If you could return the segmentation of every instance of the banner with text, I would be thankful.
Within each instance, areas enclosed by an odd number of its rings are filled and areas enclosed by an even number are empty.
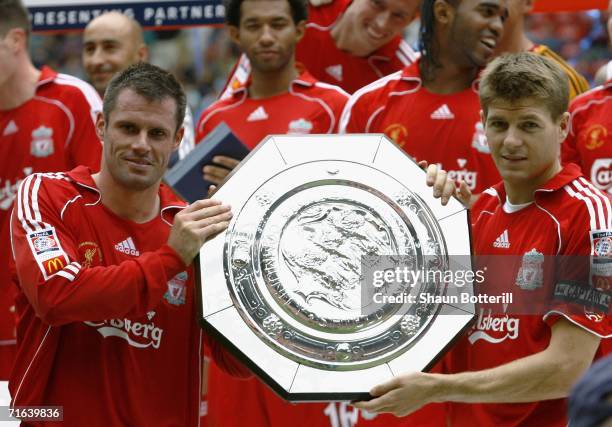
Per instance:
[[[149,0],[145,1],[108,0],[104,1],[30,0],[25,0],[25,4],[29,10],[33,31],[38,32],[77,30],[83,29],[91,20],[103,13],[110,11],[119,11],[133,18],[146,28],[179,28],[189,26],[218,25],[224,23],[225,10],[221,0],[210,0],[188,1],[176,0],[154,1]]]

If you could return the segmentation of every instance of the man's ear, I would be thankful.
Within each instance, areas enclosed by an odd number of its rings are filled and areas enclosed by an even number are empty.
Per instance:
[[[175,140],[173,146],[173,151],[177,150],[183,138],[185,130],[184,126],[181,125],[181,126],[175,135]]]
[[[27,40],[28,38],[26,32],[21,28],[12,28],[7,32],[6,37],[9,47],[14,55],[22,51],[28,51],[28,45]]]
[[[522,0],[523,2],[522,7],[522,11],[521,11],[524,15],[528,14],[533,10],[536,0]]]
[[[104,142],[104,131],[106,124],[104,117],[103,112],[98,112],[96,117],[96,121],[95,125],[96,133],[100,140]]]
[[[568,134],[569,134],[570,128],[570,112],[566,112],[561,115],[561,116],[559,120],[559,126],[560,130],[559,132],[560,142],[562,142],[566,139]]]
[[[435,20],[443,24],[447,25],[453,21],[455,11],[453,7],[445,0],[435,0],[433,8],[434,16]]]
[[[234,43],[239,46],[240,46],[240,31],[238,27],[230,25],[228,25],[228,28],[229,36],[233,43]]]
[[[142,44],[138,49],[137,53],[140,61],[143,62],[148,62],[149,60],[149,50],[147,45],[146,44]]]
[[[306,27],[306,20],[302,20],[296,24],[297,42],[299,42],[303,37],[305,33]]]

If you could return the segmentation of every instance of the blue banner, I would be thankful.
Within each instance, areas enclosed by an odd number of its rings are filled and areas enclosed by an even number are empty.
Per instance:
[[[29,10],[33,31],[61,31],[82,29],[93,19],[103,13],[110,11],[119,11],[133,18],[146,28],[172,28],[220,24],[224,23],[225,10],[221,0],[177,1],[145,1],[119,2],[115,1],[77,2],[34,0],[24,1]]]

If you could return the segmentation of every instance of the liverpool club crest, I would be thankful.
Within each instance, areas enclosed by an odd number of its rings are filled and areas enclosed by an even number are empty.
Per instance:
[[[168,283],[168,289],[164,296],[164,297],[170,304],[178,306],[184,304],[186,300],[186,290],[185,283],[188,278],[188,272],[183,271],[172,278]]]
[[[525,290],[534,290],[543,287],[543,279],[544,273],[543,269],[544,259],[544,255],[534,248],[523,255],[521,267],[516,278],[516,285]]]
[[[40,158],[47,157],[54,153],[53,136],[53,129],[43,126],[41,126],[32,132],[31,151],[32,156]]]

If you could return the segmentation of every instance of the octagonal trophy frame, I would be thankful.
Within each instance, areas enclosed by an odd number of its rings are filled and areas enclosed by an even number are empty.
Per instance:
[[[367,256],[401,255],[412,261],[415,269],[433,257],[447,269],[472,269],[469,211],[454,197],[443,207],[425,184],[425,172],[391,140],[380,134],[269,136],[226,178],[213,197],[231,205],[234,215],[227,230],[205,243],[195,261],[199,320],[202,327],[222,343],[281,397],[290,401],[351,401],[368,399],[372,387],[404,372],[428,370],[463,331],[470,326],[475,316],[473,303],[412,303],[385,305],[371,312],[363,311],[361,283],[355,272]],[[415,294],[425,292],[439,297],[459,292],[456,287],[434,282],[413,290]],[[473,295],[472,283],[461,289]]]

